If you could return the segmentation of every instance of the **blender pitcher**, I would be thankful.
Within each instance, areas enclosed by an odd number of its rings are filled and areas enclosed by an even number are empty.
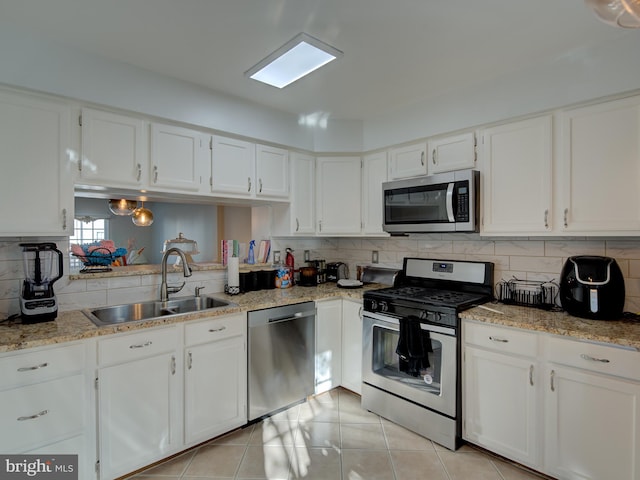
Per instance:
[[[53,283],[61,277],[63,272],[63,255],[55,243],[50,242],[46,243],[20,243],[23,250],[23,261],[25,278],[23,282],[20,301],[22,319],[23,323],[36,323],[44,321],[54,320],[57,316],[57,300],[53,290]]]

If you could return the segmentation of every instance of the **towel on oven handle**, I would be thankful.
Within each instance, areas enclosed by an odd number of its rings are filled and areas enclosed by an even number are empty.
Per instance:
[[[403,372],[416,377],[421,375],[421,371],[429,367],[428,353],[432,351],[430,336],[428,331],[421,329],[421,321],[419,317],[414,316],[400,318],[399,323],[399,337],[396,352],[399,357],[399,369]]]

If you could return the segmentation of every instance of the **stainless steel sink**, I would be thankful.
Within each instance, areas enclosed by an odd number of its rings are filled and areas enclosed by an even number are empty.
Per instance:
[[[96,308],[97,309],[86,309],[82,311],[96,326],[105,326],[146,320],[173,315],[183,314],[197,311],[212,310],[227,307],[231,307],[236,306],[236,304],[225,300],[206,295],[197,297],[193,296],[173,299],[164,302],[160,301],[152,301]]]

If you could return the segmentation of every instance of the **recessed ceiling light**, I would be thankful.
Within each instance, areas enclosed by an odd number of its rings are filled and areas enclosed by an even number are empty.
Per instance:
[[[251,78],[281,89],[341,56],[342,52],[327,44],[306,34],[301,33],[288,42],[247,71],[245,75]]]

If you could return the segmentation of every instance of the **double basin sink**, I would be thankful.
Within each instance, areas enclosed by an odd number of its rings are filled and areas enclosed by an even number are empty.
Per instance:
[[[139,321],[150,320],[163,317],[201,311],[213,311],[224,308],[238,306],[235,303],[205,295],[176,298],[165,301],[151,301],[111,306],[83,310],[84,314],[97,326],[108,326]]]

